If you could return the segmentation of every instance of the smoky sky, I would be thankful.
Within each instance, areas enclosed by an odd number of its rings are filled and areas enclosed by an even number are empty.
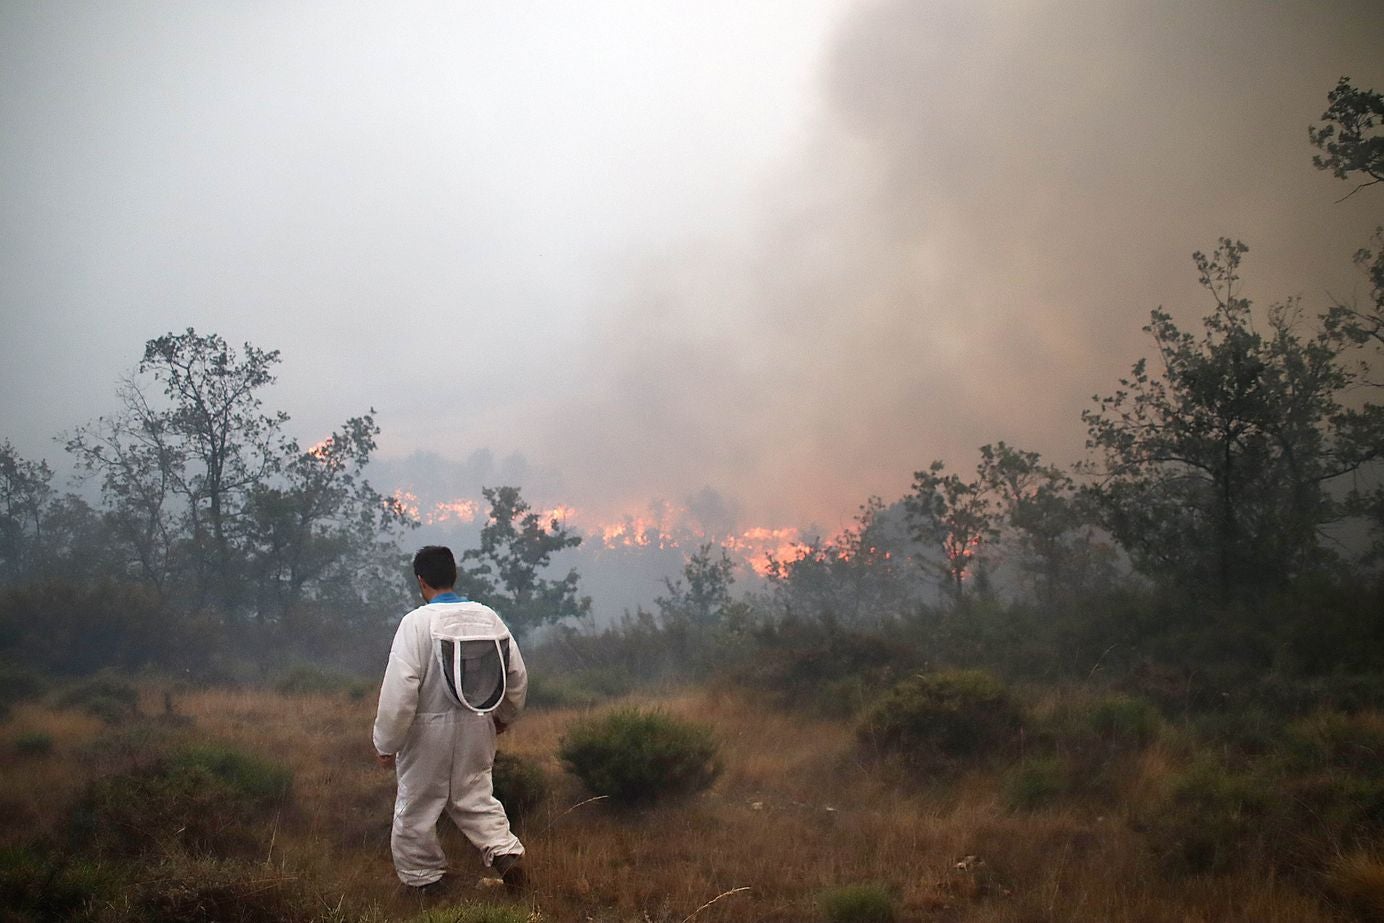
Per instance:
[[[1159,304],[1190,324],[1207,311],[1189,256],[1225,235],[1246,241],[1245,292],[1260,304],[1300,295],[1309,313],[1365,290],[1350,258],[1384,217],[1384,198],[1374,189],[1337,203],[1350,187],[1312,168],[1306,132],[1339,76],[1384,88],[1384,20],[1373,3],[822,2],[813,4],[317,4],[7,3],[0,12],[0,388],[0,433],[29,455],[59,455],[49,436],[113,408],[113,381],[137,362],[144,339],[189,326],[283,352],[273,404],[290,412],[305,438],[375,406],[384,458],[514,459],[510,471],[536,471],[555,501],[610,514],[666,497],[741,524],[840,524],[872,493],[894,500],[933,457],[969,468],[979,445],[1003,438],[1065,464],[1083,455],[1080,412],[1149,348],[1140,328]]]

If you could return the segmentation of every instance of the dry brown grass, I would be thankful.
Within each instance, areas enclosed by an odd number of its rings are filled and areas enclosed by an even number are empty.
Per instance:
[[[556,755],[563,733],[580,712],[559,710],[529,715],[501,740],[501,748],[543,765],[553,781],[552,793],[518,831],[528,847],[531,888],[521,903],[544,921],[607,923],[679,923],[694,913],[697,921],[819,921],[818,894],[830,887],[874,881],[894,893],[903,919],[968,923],[1037,923],[1041,921],[1325,923],[1339,918],[1300,885],[1246,872],[1212,878],[1170,881],[1161,876],[1120,804],[1072,804],[1020,815],[1004,808],[996,774],[983,771],[953,779],[911,779],[882,767],[859,746],[849,725],[767,710],[746,697],[685,691],[623,702],[656,707],[711,725],[721,744],[725,771],[711,790],[691,800],[632,813],[595,800],[561,770]],[[263,872],[292,879],[322,907],[344,907],[340,919],[408,919],[421,905],[395,883],[387,847],[394,777],[374,765],[369,738],[374,703],[340,696],[288,696],[258,690],[209,690],[175,695],[174,710],[192,721],[183,733],[220,740],[293,768],[293,802],[264,837]],[[55,829],[85,782],[110,767],[73,762],[69,756],[110,730],[83,715],[24,706],[0,730],[0,808],[4,809],[3,841],[16,842],[38,829]],[[1133,758],[1123,797],[1148,804],[1180,761],[1174,750],[1155,744]],[[1335,870],[1337,893],[1378,894],[1378,860],[1352,859]],[[483,870],[473,850],[444,822],[444,839],[464,896]],[[52,755],[20,759],[10,745],[20,733],[40,729],[55,739]],[[145,689],[144,712],[163,712],[163,689]]]

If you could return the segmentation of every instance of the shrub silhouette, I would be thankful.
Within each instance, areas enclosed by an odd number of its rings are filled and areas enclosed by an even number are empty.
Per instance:
[[[492,778],[494,795],[502,804],[511,822],[519,822],[546,799],[549,789],[548,778],[541,768],[530,761],[506,752],[497,752],[493,763]]]
[[[292,775],[287,769],[223,746],[211,744],[182,749],[143,767],[94,780],[74,809],[69,827],[74,849],[114,855],[141,855],[157,851],[222,856],[257,850],[264,835],[259,822],[287,797]]]
[[[107,900],[118,894],[121,886],[111,873],[100,866],[44,854],[30,847],[0,847],[0,909],[0,919],[19,921],[69,920],[82,918],[82,911],[97,900]]]
[[[1101,699],[1092,706],[1089,718],[1091,728],[1105,741],[1114,747],[1142,746],[1151,742],[1157,737],[1161,726],[1161,717],[1156,707],[1146,700],[1124,695],[1113,695]]]
[[[1007,773],[1004,780],[1004,796],[1006,805],[1013,810],[1031,810],[1045,806],[1064,794],[1069,787],[1067,767],[1057,758],[1030,759]]]
[[[47,686],[47,681],[37,672],[11,663],[0,661],[0,720],[4,720],[8,715],[9,708],[12,704],[41,694]]]
[[[892,923],[896,918],[894,904],[889,894],[884,888],[877,885],[862,884],[839,887],[823,893],[819,898],[819,904],[829,923]]]
[[[29,731],[19,735],[15,740],[14,745],[15,752],[21,756],[32,757],[45,756],[53,752],[53,739],[50,734],[40,731]]]
[[[629,805],[646,804],[665,797],[690,794],[707,788],[719,774],[718,747],[708,728],[656,711],[627,708],[575,723],[560,744],[559,755],[565,767],[595,793]]]
[[[1277,792],[1271,780],[1229,769],[1213,761],[1203,760],[1172,780],[1166,797],[1159,806],[1149,825],[1150,838],[1166,869],[1173,873],[1222,872],[1246,858],[1250,841],[1268,830],[1270,809]]]
[[[58,696],[56,703],[60,708],[75,709],[79,708],[111,724],[118,724],[133,718],[139,714],[139,693],[136,687],[127,681],[108,674],[99,674],[66,689]]]
[[[857,731],[863,740],[916,764],[934,764],[990,754],[1008,743],[1021,723],[1019,712],[1002,685],[986,673],[979,671],[950,671],[912,676],[894,685],[867,714]]]

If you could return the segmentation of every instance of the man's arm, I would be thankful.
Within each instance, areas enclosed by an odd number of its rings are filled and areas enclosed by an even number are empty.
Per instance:
[[[420,686],[427,662],[427,636],[418,623],[418,618],[412,612],[401,621],[395,636],[380,693],[379,704],[373,732],[373,742],[381,765],[392,765],[394,755],[403,745],[416,713]]]
[[[506,696],[493,713],[497,731],[501,733],[518,718],[526,702],[527,690],[527,673],[525,664],[516,641],[512,636],[509,640],[509,660],[506,678]]]

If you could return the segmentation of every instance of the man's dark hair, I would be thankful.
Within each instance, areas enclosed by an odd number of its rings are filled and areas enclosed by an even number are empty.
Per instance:
[[[420,549],[413,558],[413,572],[431,588],[441,590],[453,588],[457,579],[457,567],[452,551],[446,546],[429,545]]]

